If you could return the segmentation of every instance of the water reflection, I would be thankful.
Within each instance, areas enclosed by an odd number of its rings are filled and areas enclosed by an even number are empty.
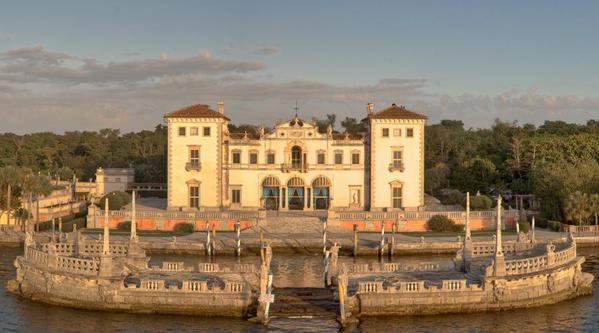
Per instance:
[[[145,315],[77,310],[36,303],[6,293],[5,288],[6,281],[14,276],[13,260],[22,250],[0,247],[0,332],[195,332],[337,332],[341,328],[333,319],[314,318],[310,319],[295,319],[275,318],[267,328],[240,319],[222,318],[201,318],[185,316]],[[576,331],[591,332],[599,330],[599,292],[592,296],[583,297],[553,305],[536,308],[500,312],[427,316],[372,318],[365,318],[358,327],[347,328],[344,332],[526,332],[553,332]],[[278,277],[274,285],[285,286],[309,286],[322,284],[322,256],[303,256],[299,257],[279,256],[274,255],[273,262],[274,270]],[[585,270],[597,276],[593,286],[598,287],[599,265],[599,257],[592,254],[597,251],[593,249],[581,249],[580,254],[587,256]],[[186,256],[176,259],[190,265],[209,260],[195,256]],[[154,256],[151,263],[156,265],[165,260],[174,260],[168,256]],[[259,258],[252,256],[242,257],[241,262],[258,262]],[[225,257],[218,260],[237,262],[234,257]],[[399,257],[400,261],[420,258],[409,258]],[[421,257],[428,261],[432,257]],[[435,257],[443,260],[449,257]]]

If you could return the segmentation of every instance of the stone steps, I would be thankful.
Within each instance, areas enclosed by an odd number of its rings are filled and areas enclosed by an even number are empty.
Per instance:
[[[270,314],[273,317],[329,317],[333,318],[337,316],[339,310],[339,304],[334,298],[334,294],[332,290],[324,288],[274,288],[275,298],[275,302],[271,305]]]

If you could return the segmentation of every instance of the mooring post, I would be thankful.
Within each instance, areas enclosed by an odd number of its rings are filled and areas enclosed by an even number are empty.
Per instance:
[[[531,242],[534,243],[535,241],[535,218],[533,215],[532,220],[532,229]]]
[[[357,224],[354,224],[353,227],[353,256],[356,257],[357,257],[358,253],[358,228]]]
[[[63,239],[62,228],[62,219],[60,216],[58,219],[59,222],[58,227],[59,234],[58,235],[58,239],[59,243],[62,243]]]
[[[209,222],[206,222],[206,253],[207,255],[211,255],[212,254],[211,247],[211,235],[209,227]]]
[[[381,227],[380,244],[379,253],[379,257],[382,257],[384,253],[385,237],[385,225],[383,220],[381,223]]]
[[[339,295],[340,317],[340,321],[343,326],[347,320],[346,316],[346,312],[345,305],[347,296],[347,292],[348,278],[346,269],[345,265],[342,265],[341,270],[337,278],[338,291]]]
[[[236,255],[239,257],[241,254],[240,234],[240,222],[238,219],[235,225],[236,233]]]
[[[262,230],[261,229],[259,237],[259,242],[260,248],[261,250],[264,245],[264,234]]]
[[[328,219],[325,218],[324,220],[323,227],[323,256],[326,252],[327,244],[327,227]]]
[[[329,282],[329,267],[330,251],[325,251],[324,256],[324,266],[323,277],[325,285],[325,287],[328,287],[330,285]]]
[[[397,221],[394,221],[392,225],[392,234],[390,242],[388,242],[388,249],[389,255],[390,257],[394,256],[395,242],[395,235],[397,227]]]
[[[53,217],[51,221],[52,222],[51,225],[52,228],[51,241],[52,242],[54,243],[56,241],[55,236],[55,222]]]

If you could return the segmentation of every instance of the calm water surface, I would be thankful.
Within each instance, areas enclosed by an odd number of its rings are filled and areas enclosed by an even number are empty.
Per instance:
[[[239,319],[223,318],[200,318],[185,316],[145,315],[77,310],[35,303],[7,293],[5,287],[7,280],[13,278],[15,270],[13,264],[15,257],[21,253],[20,249],[0,248],[0,332],[336,332],[340,331],[339,325],[332,319],[292,319],[276,318],[266,327]],[[368,318],[355,327],[348,328],[342,332],[539,332],[599,332],[599,291],[592,296],[583,297],[555,305],[536,308],[501,312],[473,314],[378,318]],[[276,253],[273,261],[275,273],[279,275],[279,280],[275,279],[275,286],[308,286],[313,283],[319,283],[322,270],[322,258],[317,256],[289,257],[277,258]],[[581,249],[579,253],[588,257],[584,270],[594,274],[596,278],[594,284],[597,291],[599,272],[599,252],[595,249]],[[185,263],[195,263],[201,260],[193,257],[184,257]],[[154,257],[152,261],[156,263],[168,257]],[[256,257],[245,257],[243,261],[255,261]],[[298,275],[298,269],[306,272]],[[235,259],[223,258],[230,261]]]

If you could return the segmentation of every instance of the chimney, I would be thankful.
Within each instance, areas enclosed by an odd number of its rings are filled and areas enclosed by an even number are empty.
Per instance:
[[[373,114],[374,107],[374,103],[368,103],[367,106],[367,115],[369,116]]]
[[[217,110],[220,114],[224,114],[224,102],[220,101],[217,104]]]

